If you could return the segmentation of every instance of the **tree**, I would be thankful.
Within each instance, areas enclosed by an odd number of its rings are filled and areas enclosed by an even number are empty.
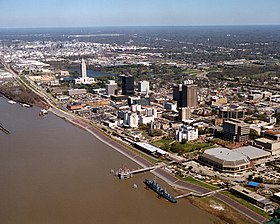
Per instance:
[[[256,130],[252,129],[250,129],[249,137],[252,141],[253,140],[257,138],[260,137],[260,136]]]
[[[253,175],[251,173],[248,177],[248,179],[250,182],[253,178]]]
[[[150,130],[149,135],[153,137],[157,136],[161,136],[163,134],[162,130],[158,129],[153,129],[155,130]]]

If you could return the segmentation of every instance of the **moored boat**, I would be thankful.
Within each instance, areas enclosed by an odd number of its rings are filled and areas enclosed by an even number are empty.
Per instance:
[[[178,201],[164,189],[159,185],[158,184],[155,180],[151,180],[145,179],[144,182],[148,187],[154,191],[160,196],[164,198],[173,203],[175,203]]]

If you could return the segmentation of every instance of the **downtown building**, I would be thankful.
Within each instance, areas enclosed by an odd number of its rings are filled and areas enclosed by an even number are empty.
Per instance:
[[[139,81],[138,84],[138,92],[141,93],[149,93],[150,89],[149,88],[149,81],[144,81],[146,80],[142,81]]]
[[[180,121],[184,121],[190,118],[191,114],[191,108],[197,107],[198,105],[198,89],[197,85],[193,85],[193,80],[187,80],[182,83],[184,84],[175,84],[173,87],[173,100],[177,101],[177,106],[179,113],[179,119]]]
[[[250,126],[250,125],[239,120],[235,119],[231,119],[223,122],[223,130],[224,138],[231,141],[240,142],[248,141],[249,140]]]
[[[117,95],[118,91],[118,87],[117,83],[113,80],[108,80],[105,87],[106,87],[106,95],[109,96],[113,95]]]
[[[120,77],[122,85],[122,95],[134,95],[134,77],[130,75],[121,75]]]
[[[190,126],[182,126],[177,130],[176,131],[176,140],[180,142],[184,141],[182,140],[191,141],[196,140],[198,137],[198,129],[194,127]]]

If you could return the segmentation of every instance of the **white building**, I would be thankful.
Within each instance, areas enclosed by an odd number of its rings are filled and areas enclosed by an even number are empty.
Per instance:
[[[140,124],[150,124],[148,123],[154,122],[154,117],[152,116],[149,117],[145,116],[140,116]]]
[[[165,109],[169,111],[177,111],[177,102],[175,101],[173,102],[166,102],[164,106]]]
[[[149,91],[149,81],[139,81],[138,84],[138,92],[141,93],[148,93]]]
[[[108,80],[108,82],[106,84],[106,95],[110,96],[111,95],[117,95],[118,86],[116,82],[113,80]]]
[[[9,72],[3,71],[5,70],[0,70],[0,79],[12,79],[13,78],[13,74],[12,74]]]
[[[198,129],[194,127],[190,126],[181,126],[176,132],[176,140],[180,142],[182,142],[185,138],[188,141],[196,140],[198,137]]]
[[[69,96],[80,95],[88,93],[87,92],[87,90],[85,89],[71,89],[69,91],[68,89],[68,94]]]
[[[75,84],[93,84],[95,82],[94,78],[87,77],[86,64],[84,59],[82,59],[80,67],[81,78],[75,79]]]
[[[135,113],[130,113],[128,114],[127,115],[127,123],[129,127],[133,128],[137,128],[138,126],[138,115]]]

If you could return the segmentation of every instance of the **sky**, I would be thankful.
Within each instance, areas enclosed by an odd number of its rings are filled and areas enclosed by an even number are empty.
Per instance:
[[[0,28],[19,28],[42,27],[78,27],[101,26],[156,26],[197,25],[280,25],[280,0],[0,0]]]

